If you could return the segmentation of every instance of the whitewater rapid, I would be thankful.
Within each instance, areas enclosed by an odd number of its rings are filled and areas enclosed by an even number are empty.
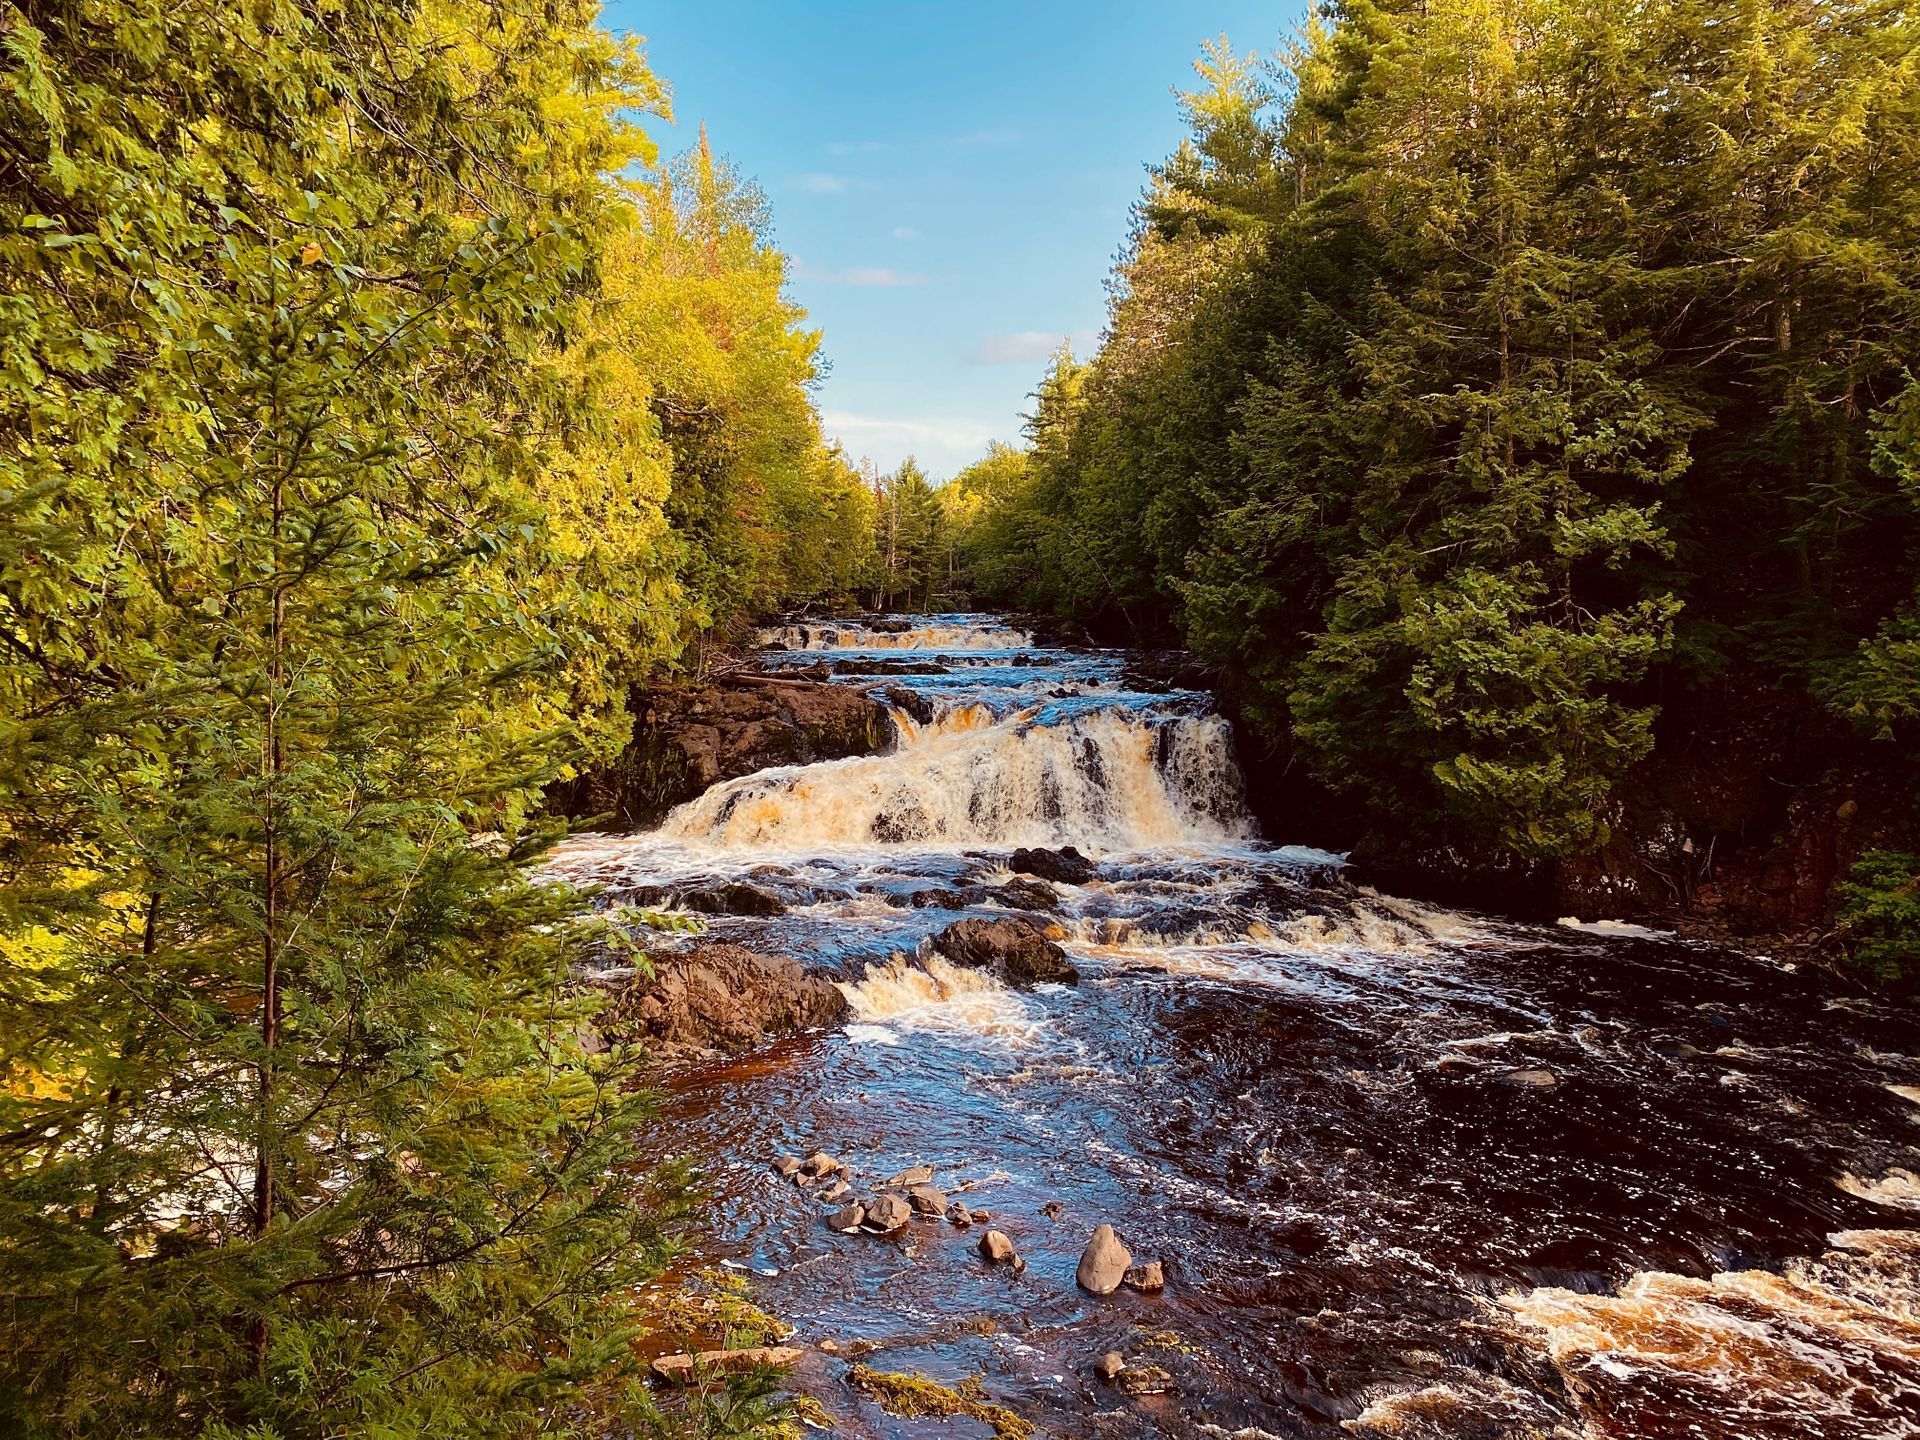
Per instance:
[[[1125,653],[1047,645],[997,617],[949,615],[784,623],[763,634],[767,669],[818,667],[892,705],[894,740],[885,753],[723,781],[646,833],[577,836],[555,856],[553,872],[618,902],[636,895],[714,938],[788,953],[837,980],[850,1005],[843,1027],[678,1078],[648,1146],[695,1163],[713,1195],[701,1255],[755,1271],[758,1301],[800,1327],[799,1342],[873,1345],[875,1366],[980,1381],[994,1398],[1062,1435],[1557,1437],[1880,1440],[1920,1434],[1920,1029],[1910,1014],[1797,971],[1624,927],[1527,926],[1378,893],[1352,882],[1339,855],[1264,841],[1247,810],[1232,733],[1205,696],[1138,677]],[[1030,1264],[1019,1278],[985,1267],[951,1227],[917,1228],[901,1249],[827,1234],[810,1202],[764,1170],[767,1156],[822,1146],[881,1176],[923,1161],[997,1217]],[[932,942],[954,920],[1026,913],[1065,949],[1083,981],[1018,990],[948,960]],[[1100,1220],[1169,1268],[1163,1296],[1092,1302],[1072,1282],[1080,1245]],[[1012,892],[1016,847],[1072,845],[1095,862],[1091,875]],[[1111,1348],[1169,1372],[1171,1393],[1133,1401],[1090,1378],[1091,1360]],[[780,910],[771,916],[693,915],[678,900],[721,882],[753,886]],[[879,1423],[832,1365],[804,1383],[854,1433]]]

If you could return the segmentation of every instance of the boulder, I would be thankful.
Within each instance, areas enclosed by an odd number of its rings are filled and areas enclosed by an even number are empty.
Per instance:
[[[802,1168],[810,1176],[821,1177],[840,1171],[845,1168],[838,1160],[822,1151],[816,1151],[803,1162]]]
[[[866,1203],[862,1228],[875,1233],[890,1234],[907,1225],[913,1212],[907,1201],[897,1195],[881,1194]]]
[[[791,957],[764,954],[725,942],[700,942],[683,951],[654,953],[652,975],[636,975],[615,993],[596,1021],[602,1032],[621,1042],[647,1044],[670,1050],[737,1052],[753,1048],[773,1038],[837,1022],[847,1010],[847,999],[833,982],[807,972]]]
[[[790,1177],[800,1170],[803,1162],[797,1157],[791,1156],[781,1156],[774,1161],[771,1168],[782,1177]]]
[[[1030,920],[1013,916],[990,919],[963,919],[948,926],[933,938],[933,948],[957,965],[986,970],[1005,983],[1017,985],[1047,982],[1076,983],[1078,974],[1061,949]]]
[[[988,1230],[981,1238],[977,1245],[978,1252],[991,1263],[1000,1264],[1013,1262],[1018,1256],[1010,1238],[998,1230]]]
[[[1071,845],[1055,850],[1040,848],[1023,848],[1015,850],[1008,863],[1008,868],[1017,874],[1024,874],[1068,884],[1083,884],[1094,878],[1097,872],[1094,864]]]
[[[1099,1378],[1109,1383],[1114,1383],[1127,1366],[1124,1357],[1118,1352],[1107,1352],[1096,1361],[1094,1369]]]
[[[992,900],[1011,909],[1041,911],[1051,911],[1059,905],[1059,894],[1046,882],[1030,879],[1016,879],[989,891]]]
[[[1164,1268],[1161,1262],[1155,1261],[1127,1269],[1122,1282],[1130,1288],[1146,1293],[1156,1293],[1165,1288]]]
[[[931,1185],[921,1184],[908,1189],[907,1198],[910,1208],[917,1213],[936,1216],[944,1214],[948,1205],[947,1197]]]
[[[933,1179],[935,1171],[933,1166],[923,1164],[911,1166],[888,1178],[885,1183],[892,1187],[910,1187],[929,1183]]]
[[[904,713],[920,725],[930,724],[937,714],[933,703],[927,696],[902,685],[894,685],[886,688],[882,693],[887,704],[893,708]]]
[[[685,893],[677,897],[680,908],[705,914],[762,917],[776,916],[785,913],[786,905],[780,898],[768,890],[746,882],[731,882]]]
[[[843,1180],[837,1180],[820,1194],[819,1198],[825,1203],[834,1204],[845,1198],[851,1191],[851,1186]]]
[[[866,1219],[866,1212],[863,1206],[857,1203],[838,1210],[827,1216],[825,1223],[827,1228],[837,1233],[850,1233],[861,1228]]]
[[[946,1209],[945,1218],[956,1227],[965,1228],[973,1224],[973,1216],[965,1203],[955,1199]]]
[[[1080,1287],[1093,1294],[1102,1296],[1111,1294],[1119,1288],[1132,1262],[1131,1253],[1118,1239],[1110,1223],[1097,1226],[1084,1251],[1076,1271],[1076,1280]]]

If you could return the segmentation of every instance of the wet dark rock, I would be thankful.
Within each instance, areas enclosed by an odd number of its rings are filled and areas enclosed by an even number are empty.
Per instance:
[[[790,1177],[800,1170],[803,1162],[797,1157],[791,1156],[780,1156],[772,1164],[772,1168],[775,1172],[783,1177]]]
[[[724,942],[700,942],[684,951],[654,953],[652,975],[636,975],[614,994],[596,1021],[599,1029],[615,1041],[650,1044],[668,1053],[686,1050],[736,1052],[756,1047],[776,1037],[833,1023],[845,1013],[848,1002],[832,982],[809,973],[790,957],[764,954]]]
[[[1072,845],[1055,850],[1040,848],[1023,848],[1015,850],[1008,863],[1008,868],[1017,874],[1024,874],[1068,884],[1083,884],[1096,877],[1096,866]]]
[[[910,1188],[907,1194],[907,1199],[911,1209],[917,1213],[936,1216],[941,1215],[947,1210],[948,1199],[942,1192],[927,1184],[920,1184]]]
[[[889,896],[888,903],[898,908],[961,910],[985,903],[991,893],[985,886],[924,889],[907,895]]]
[[[1058,893],[1048,884],[1040,880],[1017,879],[990,891],[991,897],[997,902],[1012,909],[1049,911],[1055,909],[1059,903]]]
[[[937,711],[931,700],[923,694],[901,685],[893,685],[884,690],[883,697],[887,704],[903,712],[921,725],[930,724],[935,718]]]
[[[1005,983],[1016,985],[1050,982],[1075,983],[1079,974],[1066,959],[1064,951],[1048,938],[1036,924],[1020,916],[990,919],[967,919],[953,923],[933,938],[933,947],[957,965],[986,970]]]
[[[972,1213],[963,1201],[955,1200],[946,1207],[945,1218],[956,1227],[965,1228],[972,1224],[974,1218]]]
[[[837,676],[901,675],[929,676],[949,674],[949,667],[937,662],[887,659],[843,659],[832,662],[830,669]]]
[[[1082,1256],[1076,1271],[1076,1280],[1080,1287],[1096,1295],[1110,1295],[1119,1288],[1132,1262],[1132,1254],[1118,1239],[1111,1224],[1100,1224],[1095,1230]]]
[[[798,676],[743,673],[700,684],[633,691],[629,703],[636,719],[633,741],[612,764],[550,788],[547,801],[558,814],[574,817],[611,813],[622,824],[654,824],[674,806],[695,797],[719,781],[772,768],[877,753],[892,743],[894,726],[886,706],[853,687]]]
[[[806,1159],[801,1168],[810,1176],[821,1177],[845,1170],[845,1166],[839,1161],[823,1151],[816,1151]]]
[[[851,1191],[851,1186],[843,1180],[837,1180],[818,1196],[823,1203],[836,1204],[847,1196]]]
[[[1057,1200],[1050,1200],[1040,1207],[1039,1213],[1046,1218],[1057,1220],[1065,1210],[1063,1204]]]
[[[891,1234],[908,1224],[913,1212],[907,1201],[896,1195],[882,1193],[866,1203],[861,1228],[874,1233]]]
[[[1011,1239],[999,1230],[987,1230],[977,1244],[978,1253],[992,1264],[1010,1264],[1018,1258],[1015,1248]]]
[[[686,893],[679,898],[680,908],[707,914],[761,917],[776,916],[785,913],[787,906],[778,896],[761,887],[743,882],[732,882]]]
[[[1154,1261],[1127,1269],[1122,1281],[1127,1287],[1146,1293],[1156,1293],[1165,1288],[1164,1268],[1161,1262]]]
[[[851,1233],[861,1228],[866,1218],[866,1212],[863,1206],[857,1203],[835,1211],[826,1218],[825,1223],[828,1229],[837,1233]]]

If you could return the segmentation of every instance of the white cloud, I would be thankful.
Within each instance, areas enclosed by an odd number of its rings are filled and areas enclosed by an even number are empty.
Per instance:
[[[921,286],[926,283],[925,277],[899,271],[883,266],[858,266],[839,269],[821,269],[797,260],[794,272],[797,278],[822,283],[865,288],[895,288]]]
[[[1071,342],[1077,350],[1088,349],[1087,336],[1071,336],[1056,332],[1025,331],[987,337],[969,353],[968,360],[977,365],[1022,364],[1034,365],[1047,361],[1062,343]]]
[[[828,410],[821,416],[825,433],[838,440],[850,454],[870,456],[882,469],[890,470],[909,453],[915,456],[935,476],[950,476],[982,455],[997,433],[986,423],[962,419],[899,419]]]
[[[912,241],[921,238],[922,232],[912,227],[903,226],[895,228],[891,233],[894,239],[902,241]]]

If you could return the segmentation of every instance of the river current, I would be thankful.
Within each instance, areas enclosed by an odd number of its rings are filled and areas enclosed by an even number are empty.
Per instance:
[[[909,690],[889,754],[755,774],[716,786],[649,833],[577,836],[553,860],[555,874],[621,896],[746,879],[783,899],[784,915],[708,918],[708,935],[792,955],[837,977],[852,1006],[847,1024],[674,1077],[647,1145],[695,1166],[706,1201],[695,1261],[731,1267],[813,1348],[796,1378],[847,1435],[984,1435],[977,1420],[894,1420],[844,1382],[849,1347],[875,1368],[966,1381],[1050,1433],[1069,1436],[1920,1437],[1920,1022],[1806,969],[1605,924],[1535,926],[1403,901],[1353,884],[1339,856],[1261,836],[1246,810],[1230,732],[1203,695],[1130,680],[1124,652],[1045,648],[991,616],[928,616],[895,623],[791,625],[765,634],[767,667],[832,665],[837,684]],[[932,953],[929,937],[962,916],[1008,913],[958,886],[1004,884],[1014,847],[1064,845],[1098,862],[1050,916],[1082,982],[1016,991]],[[1018,1275],[975,1254],[979,1230],[920,1220],[896,1239],[829,1233],[819,1201],[770,1172],[771,1158],[831,1151],[870,1181],[921,1162],[1013,1239],[1028,1265]],[[1165,1262],[1166,1290],[1093,1298],[1073,1281],[1081,1249],[1099,1222],[1111,1222],[1137,1259]],[[1128,1395],[1091,1369],[1108,1350],[1169,1376],[1160,1393]]]

